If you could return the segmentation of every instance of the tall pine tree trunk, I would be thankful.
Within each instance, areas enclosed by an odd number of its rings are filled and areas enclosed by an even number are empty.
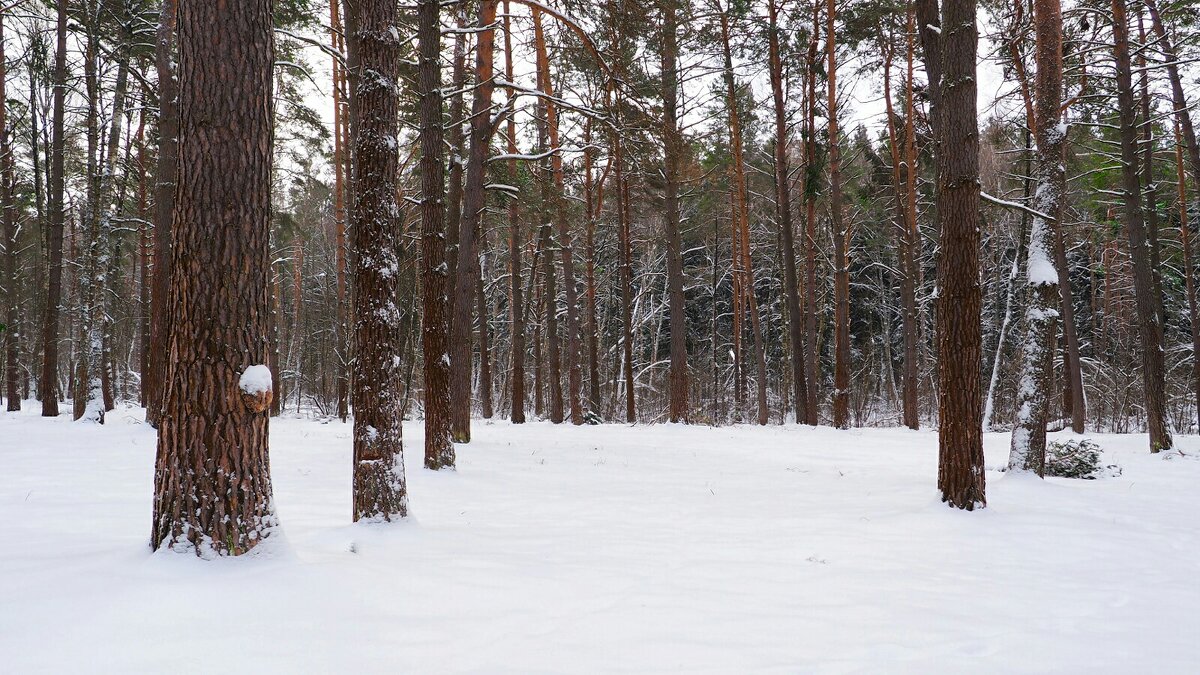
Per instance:
[[[158,78],[159,111],[158,120],[158,147],[155,175],[154,202],[154,262],[151,299],[151,343],[150,368],[143,381],[147,391],[147,422],[156,427],[161,413],[168,357],[167,349],[170,316],[168,310],[172,254],[172,218],[175,195],[178,155],[178,131],[179,119],[175,65],[175,34],[178,0],[163,0],[155,45],[155,61]]]
[[[3,365],[7,411],[19,411],[21,404],[18,376],[18,292],[16,268],[18,238],[14,197],[13,150],[9,132],[7,109],[7,82],[8,74],[4,46],[4,16],[0,13],[0,220],[4,257],[2,263],[0,281],[5,293],[4,327],[0,334],[3,339]]]
[[[1017,421],[1011,436],[1009,470],[1030,471],[1044,475],[1046,455],[1046,428],[1053,381],[1052,364],[1060,307],[1063,295],[1058,288],[1060,276],[1055,266],[1054,246],[1058,239],[1066,180],[1064,162],[1066,126],[1059,123],[1062,98],[1063,59],[1061,0],[1034,0],[1034,24],[1036,39],[1035,119],[1030,120],[1037,147],[1036,187],[1031,208],[1039,213],[1033,216],[1027,250],[1026,283],[1028,287],[1021,369],[1017,389]]]
[[[511,350],[510,355],[511,405],[510,419],[515,424],[525,423],[525,348],[526,322],[521,283],[521,238],[519,202],[515,196],[509,196],[507,207],[509,237]],[[504,0],[504,17],[505,79],[511,83],[514,79],[514,69],[510,5],[509,0]],[[515,117],[511,112],[507,118],[507,151],[511,156],[518,153]],[[518,176],[516,159],[509,159],[506,164],[509,184],[515,186]],[[510,90],[509,107],[515,107],[515,93]]]
[[[273,32],[270,0],[247,0],[222,6],[212,3],[183,3],[179,12],[179,184],[175,204],[171,302],[170,355],[156,461],[152,548],[186,546],[201,554],[238,555],[261,543],[275,525],[268,453],[268,409],[272,392],[256,367],[267,362],[268,335],[271,184]],[[226,120],[229,124],[213,125],[210,120]]]
[[[1142,362],[1142,374],[1151,452],[1173,448],[1173,444],[1166,416],[1165,369],[1163,349],[1163,327],[1159,320],[1158,303],[1155,299],[1156,289],[1150,244],[1143,212],[1139,175],[1137,112],[1133,89],[1130,57],[1129,30],[1124,0],[1112,0],[1112,18],[1121,152],[1124,217],[1133,265],[1135,301]]]
[[[400,300],[400,210],[397,201],[399,158],[397,151],[399,93],[398,83],[401,54],[398,9],[396,0],[348,0],[345,5],[349,60],[351,145],[354,159],[350,215],[354,294],[354,355],[350,394],[353,411],[353,520],[386,521],[407,516],[407,496],[403,458],[402,421],[404,404],[401,367],[403,360]],[[420,37],[425,38],[432,8],[432,23],[437,26],[436,6],[423,1],[419,8]]]
[[[748,213],[748,189],[745,175],[741,125],[731,51],[731,35],[728,12],[723,10],[720,15],[724,61],[724,77],[726,88],[726,102],[729,125],[733,184],[732,209],[735,275],[740,277],[740,282],[735,288],[743,303],[742,307],[750,316],[757,372],[757,424],[764,425],[768,423],[767,377],[762,329],[755,293],[753,263],[750,248]],[[735,343],[740,336],[740,331],[735,327]]]
[[[50,153],[47,248],[48,266],[47,296],[44,309],[43,334],[43,360],[39,391],[42,404],[42,416],[57,416],[59,412],[58,364],[59,358],[59,316],[63,293],[62,275],[63,271],[64,201],[64,156],[65,144],[64,127],[66,82],[67,12],[68,0],[59,0],[57,10],[56,47],[53,86],[52,135]]]
[[[686,317],[678,190],[680,178],[680,155],[682,151],[678,124],[677,15],[677,0],[664,0],[662,32],[662,74],[664,169],[664,220],[666,244],[670,327],[669,414],[670,422],[688,422],[688,371],[686,345]]]
[[[532,12],[534,24],[537,65],[540,75],[540,88],[545,95],[543,102],[546,119],[545,124],[549,139],[550,164],[553,187],[548,193],[551,214],[556,225],[563,278],[564,297],[566,305],[566,362],[568,386],[567,395],[572,423],[578,425],[584,423],[581,396],[581,380],[578,308],[577,291],[574,268],[573,240],[565,210],[565,187],[558,112],[540,11],[535,7]]]
[[[423,0],[418,8],[419,71],[419,97],[421,202],[422,328],[425,430],[424,462],[426,467],[435,469],[454,465],[455,458],[450,429],[450,364],[448,288],[445,210],[445,182],[440,55],[440,6],[438,0]]]
[[[494,0],[481,0],[477,27],[476,64],[476,85],[473,96],[469,155],[467,159],[463,209],[458,231],[457,272],[454,278],[454,295],[451,318],[451,433],[455,442],[465,443],[470,441],[472,355],[471,350],[472,312],[476,277],[480,274],[477,238],[486,204],[484,189],[487,156],[493,129],[491,118],[491,98],[494,87],[493,73],[494,31],[491,27],[495,20],[496,4]]]
[[[849,296],[849,231],[843,217],[839,133],[837,121],[837,86],[836,73],[837,65],[835,31],[836,7],[834,0],[828,0],[826,13],[827,77],[828,95],[827,99],[829,150],[829,170],[830,190],[829,203],[833,241],[834,293],[834,358],[833,425],[838,428],[849,428],[850,369]]]
[[[780,53],[778,15],[784,0],[768,0],[769,35],[769,65],[774,107],[775,135],[775,173],[776,215],[783,247],[784,288],[788,319],[788,331],[791,349],[792,380],[795,418],[798,423],[807,421],[808,388],[804,364],[803,331],[799,296],[789,182],[787,117],[785,108],[782,59]]]
[[[982,410],[980,374],[981,352],[981,291],[979,277],[979,144],[976,67],[977,48],[976,5],[975,0],[943,0],[939,35],[921,16],[921,6],[930,0],[920,0],[917,18],[927,27],[922,36],[940,36],[932,53],[926,48],[926,62],[939,62],[939,73],[929,72],[930,82],[938,83],[932,96],[937,168],[936,204],[941,250],[938,266],[938,322],[939,486],[943,501],[956,508],[969,510],[986,505],[981,419]]]

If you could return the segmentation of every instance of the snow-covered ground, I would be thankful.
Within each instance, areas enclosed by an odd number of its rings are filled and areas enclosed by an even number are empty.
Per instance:
[[[289,418],[272,422],[272,469],[281,528],[255,555],[209,562],[148,550],[154,437],[138,410],[117,410],[103,428],[40,418],[30,411],[0,415],[0,671],[15,673],[302,673],[596,673],[997,672],[1200,673],[1200,438],[1179,438],[1189,457],[1150,456],[1145,436],[1095,436],[1125,474],[1092,482],[1001,475],[1009,437],[987,436],[989,508],[959,513],[940,504],[935,491],[936,435],[930,432],[783,427],[731,428],[476,424],[473,444],[459,447],[459,471],[435,473],[420,468],[421,424],[406,424],[412,519],[399,525],[350,525],[350,427]]]

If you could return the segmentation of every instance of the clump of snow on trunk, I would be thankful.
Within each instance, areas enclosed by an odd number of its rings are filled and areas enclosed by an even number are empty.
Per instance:
[[[259,413],[268,409],[271,403],[273,395],[272,373],[268,366],[259,364],[247,367],[242,373],[239,379],[239,387],[242,399],[247,408],[252,412]]]

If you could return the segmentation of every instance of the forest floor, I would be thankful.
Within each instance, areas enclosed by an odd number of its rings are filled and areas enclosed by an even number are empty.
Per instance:
[[[271,428],[273,482],[281,527],[251,556],[214,561],[148,550],[155,437],[137,409],[118,409],[103,428],[40,418],[28,403],[24,413],[0,415],[0,667],[11,673],[311,672],[502,673],[1089,672],[1200,673],[1197,612],[1200,585],[1200,437],[1179,437],[1185,455],[1151,456],[1145,435],[1093,435],[1124,475],[1087,481],[1004,475],[1008,435],[987,434],[988,509],[970,514],[944,507],[936,494],[936,433],[881,428],[845,431],[799,427],[564,426],[475,422],[473,443],[459,447],[459,471],[435,473],[421,469],[421,423],[405,424],[412,518],[395,525],[350,524],[350,426],[279,418]]]

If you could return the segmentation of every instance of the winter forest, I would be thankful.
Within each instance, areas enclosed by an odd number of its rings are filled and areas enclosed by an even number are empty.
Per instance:
[[[1200,318],[1193,239],[1200,224],[1200,2],[1177,0],[6,0],[0,7],[0,591],[0,646],[18,672],[212,672],[218,642],[235,672],[1198,672],[1200,659],[1188,646],[1200,570]]]

